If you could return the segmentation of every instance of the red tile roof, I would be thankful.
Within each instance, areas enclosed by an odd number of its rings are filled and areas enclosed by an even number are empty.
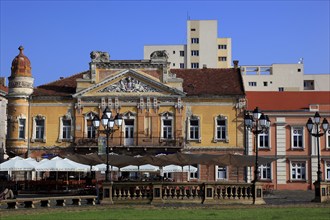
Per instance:
[[[242,78],[239,69],[172,69],[171,72],[176,74],[178,78],[183,78],[183,86],[184,92],[186,92],[188,96],[200,96],[221,95],[219,96],[228,95],[244,95],[244,92]],[[70,96],[76,92],[76,85],[77,87],[76,79],[82,78],[84,74],[89,71],[85,71],[66,78],[62,79],[43,85],[39,86],[34,89],[33,96]],[[159,77],[159,72],[155,71],[141,70],[155,77]]]
[[[89,72],[90,71],[86,71],[71,76],[66,78],[61,79],[50,83],[39,86],[35,88],[34,89],[33,96],[70,96],[75,93],[76,93],[76,88],[77,86],[76,79],[82,78],[85,73]]]
[[[247,109],[252,111],[255,107],[259,107],[261,110],[270,111],[296,111],[307,110],[309,109],[309,105],[314,104],[318,104],[321,106],[330,106],[330,91],[310,91],[288,92],[255,92],[249,91],[246,92],[247,102]],[[329,110],[329,107],[325,108]]]
[[[187,96],[194,96],[223,95],[244,95],[244,89],[241,74],[239,69],[230,68],[226,69],[219,69],[206,68],[204,69],[171,69],[171,73],[175,73],[178,78],[183,78],[183,89],[187,94]]]

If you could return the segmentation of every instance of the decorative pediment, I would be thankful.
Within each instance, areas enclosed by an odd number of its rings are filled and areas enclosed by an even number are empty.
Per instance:
[[[152,77],[134,70],[129,69],[117,73],[106,78],[102,81],[80,91],[72,96],[78,98],[83,96],[88,97],[92,97],[99,96],[97,97],[112,96],[119,96],[123,95],[127,97],[130,96],[141,96],[141,94],[146,95],[159,96],[163,96],[180,97],[185,96],[185,93],[175,88],[169,86]]]
[[[149,92],[161,92],[161,91],[146,84],[142,82],[137,79],[130,76],[123,78],[118,82],[110,85],[98,91],[98,93],[111,92],[127,92],[131,93],[134,92],[138,93]]]

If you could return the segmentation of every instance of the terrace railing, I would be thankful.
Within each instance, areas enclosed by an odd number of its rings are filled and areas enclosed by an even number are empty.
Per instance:
[[[255,194],[255,204],[264,204],[262,185],[257,183],[255,189],[251,183],[235,183],[213,182],[206,182],[202,183],[196,182],[179,183],[173,182],[154,182],[150,183],[144,182],[115,182],[111,183],[103,183],[103,202],[108,203],[204,203],[241,203],[252,204]]]

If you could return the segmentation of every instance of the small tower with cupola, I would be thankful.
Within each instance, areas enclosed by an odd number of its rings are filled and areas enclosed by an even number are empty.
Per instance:
[[[7,154],[12,155],[10,156],[27,154],[29,145],[28,134],[29,117],[30,101],[30,97],[33,92],[33,87],[34,79],[31,72],[31,65],[30,61],[27,56],[24,55],[23,50],[24,50],[23,46],[19,46],[19,54],[13,59],[11,69],[11,74],[8,78],[9,82],[9,88],[7,97],[8,101],[8,122],[7,124],[8,128],[6,144]]]

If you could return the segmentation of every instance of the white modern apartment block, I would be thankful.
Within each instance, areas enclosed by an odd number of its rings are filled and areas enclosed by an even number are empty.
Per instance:
[[[330,91],[330,74],[304,74],[304,63],[299,63],[295,64],[273,64],[269,66],[255,65],[257,66],[240,66],[243,79],[244,85],[246,91],[309,91]]]
[[[231,38],[218,38],[218,25],[217,20],[187,20],[187,44],[183,45],[148,45],[144,46],[144,59],[150,59],[150,55],[155,51],[162,50],[166,50],[169,57],[168,60],[170,63],[172,69],[181,68],[201,68],[205,67],[210,68],[230,68],[232,59],[231,50]]]

